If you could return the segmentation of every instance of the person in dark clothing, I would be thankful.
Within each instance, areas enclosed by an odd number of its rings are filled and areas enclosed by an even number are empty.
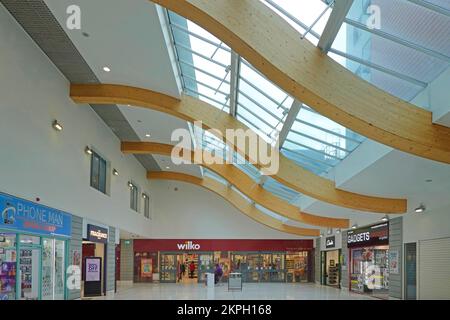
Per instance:
[[[183,263],[181,263],[180,267],[179,276],[179,280],[181,281],[185,274],[186,268],[185,264]]]
[[[220,280],[223,274],[223,271],[220,265],[218,264],[216,264],[216,266],[214,274],[214,279],[216,285]]]

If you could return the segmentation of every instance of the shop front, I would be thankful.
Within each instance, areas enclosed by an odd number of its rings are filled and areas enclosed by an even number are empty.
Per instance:
[[[335,287],[340,288],[341,270],[341,260],[342,258],[340,248],[338,244],[342,242],[337,240],[336,235],[325,237],[325,240],[320,244],[323,249],[321,252],[321,284]]]
[[[388,259],[389,251],[389,226],[388,221],[380,224],[374,225],[368,227],[348,231],[347,238],[347,246],[349,250],[349,263],[350,267],[349,271],[350,287],[352,291],[380,298],[387,299],[389,292],[389,263]]]
[[[134,282],[151,282],[156,281],[174,283],[196,283],[204,281],[206,272],[214,272],[216,265],[220,265],[223,271],[223,280],[226,281],[229,273],[234,272],[242,273],[243,281],[248,282],[308,282],[312,280],[312,258],[313,244],[312,240],[223,240],[219,239],[209,240],[204,239],[200,240],[147,239],[134,240]]]
[[[105,268],[106,262],[108,239],[108,229],[103,227],[91,224],[86,224],[86,238],[83,239],[82,246],[82,293],[82,297],[99,296],[106,293],[106,277],[107,273]]]
[[[61,300],[66,298],[66,277],[68,242],[70,238],[72,218],[70,214],[29,201],[5,194],[0,193],[0,211],[1,215],[0,228],[0,300]]]

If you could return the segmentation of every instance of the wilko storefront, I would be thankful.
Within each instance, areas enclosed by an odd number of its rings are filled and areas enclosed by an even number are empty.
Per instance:
[[[298,283],[312,281],[313,251],[313,240],[283,240],[215,239],[136,239],[133,244],[134,254],[134,282],[142,282],[193,283],[204,282],[206,272],[213,272],[217,264],[221,266],[225,281],[230,272],[242,272],[244,282],[294,282]]]

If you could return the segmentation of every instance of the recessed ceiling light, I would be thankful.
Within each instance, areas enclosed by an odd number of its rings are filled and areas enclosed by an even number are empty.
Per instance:
[[[166,166],[166,169],[170,169],[170,167],[168,166]]]
[[[63,129],[62,125],[56,120],[54,120],[52,124],[52,127],[57,131],[62,131]]]
[[[425,211],[426,209],[426,208],[422,203],[421,205],[413,210],[417,213],[421,213]]]
[[[150,136],[151,138],[151,134],[147,134],[149,133],[145,134],[145,137],[149,138]]]
[[[111,70],[109,67],[105,66],[103,67],[103,71],[108,72],[112,71]]]

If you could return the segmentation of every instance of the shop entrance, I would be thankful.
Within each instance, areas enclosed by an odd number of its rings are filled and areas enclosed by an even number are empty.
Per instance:
[[[340,271],[340,250],[333,250],[329,251],[322,251],[322,284],[336,287],[340,287],[340,277],[341,279]]]
[[[41,248],[25,247],[19,248],[19,277],[18,296],[20,300],[37,300],[40,298],[39,291],[39,276],[41,265]]]
[[[222,279],[225,281],[228,275],[230,268],[229,256],[227,252],[179,252],[175,253],[160,253],[160,282],[169,283],[192,284],[205,283],[206,273],[214,273],[216,263],[220,265],[223,271]]]
[[[102,243],[96,243],[88,241],[83,241],[82,246],[82,297],[88,296],[84,292],[86,277],[86,258],[100,258],[100,268],[101,292],[106,295],[105,284],[105,255],[106,245]]]

